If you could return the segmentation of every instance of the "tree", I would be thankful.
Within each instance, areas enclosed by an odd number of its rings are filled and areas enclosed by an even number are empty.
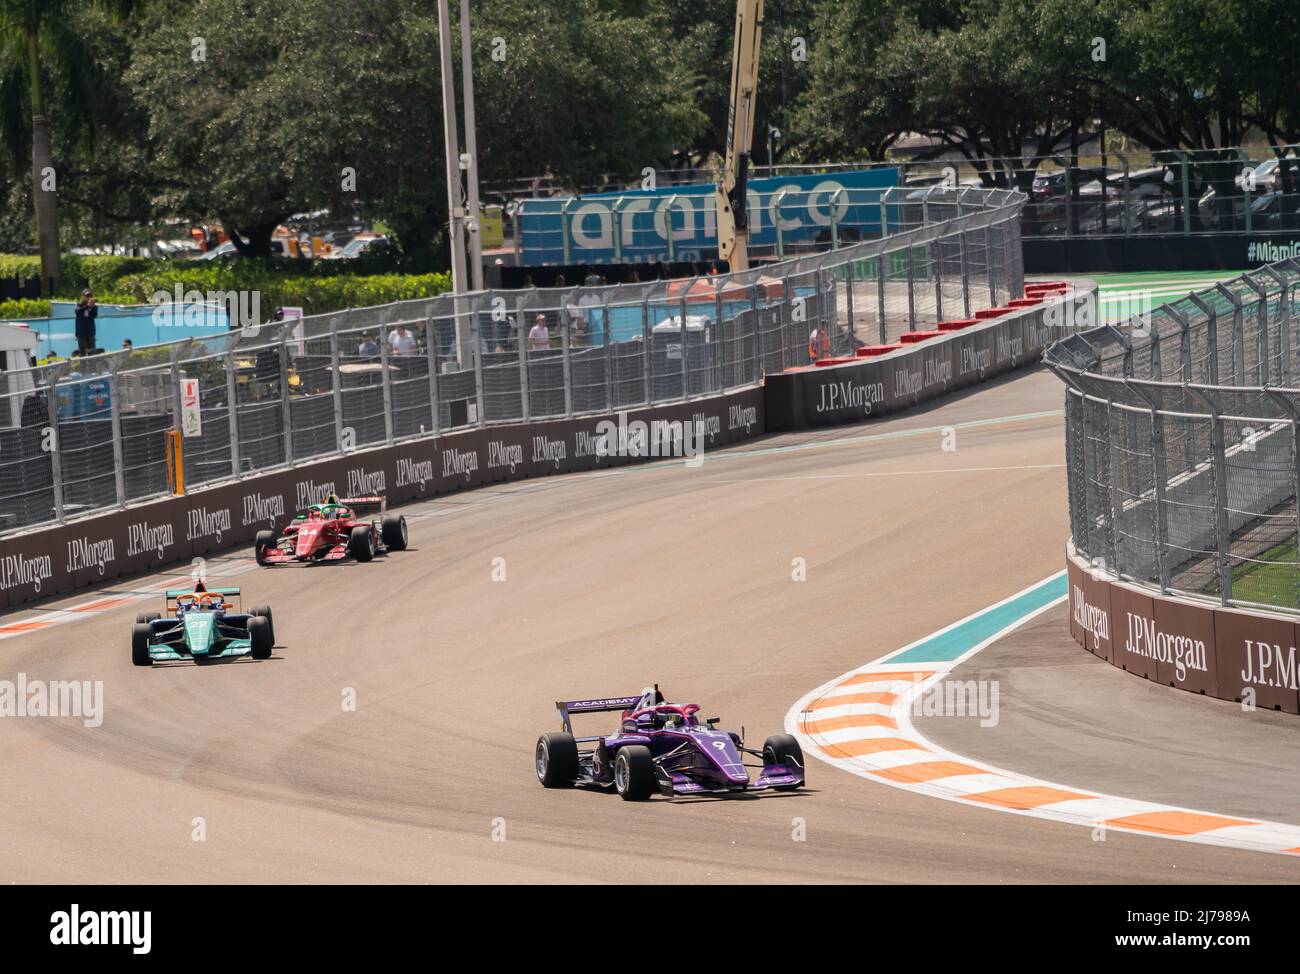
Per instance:
[[[689,149],[707,122],[699,106],[699,82],[687,48],[674,42],[671,22],[658,2],[635,5],[631,13],[591,0],[566,0],[526,6],[514,0],[487,0],[474,6],[475,87],[479,125],[480,172],[484,180],[551,174],[580,187],[607,173],[627,175],[671,165],[676,154]]]
[[[158,201],[163,208],[196,221],[219,219],[242,254],[268,257],[272,232],[292,214],[327,209],[343,218],[375,213],[402,226],[402,246],[413,252],[431,246],[438,222],[429,218],[441,176],[436,92],[435,23],[418,0],[371,0],[364,4],[339,4],[318,0],[199,0],[191,4],[168,0],[149,5],[126,75],[139,103],[147,107],[150,140],[157,146],[157,174],[170,180]]]
[[[124,16],[133,6],[129,0],[0,0],[0,96],[0,124],[11,147],[30,142],[32,198],[42,273],[42,293],[51,294],[61,276],[59,225],[59,172],[55,166],[47,94],[51,87],[62,91],[73,122],[86,119],[92,126],[96,116],[84,109],[95,101],[95,94],[102,79],[89,52],[86,37],[76,29],[76,15],[92,8]]]

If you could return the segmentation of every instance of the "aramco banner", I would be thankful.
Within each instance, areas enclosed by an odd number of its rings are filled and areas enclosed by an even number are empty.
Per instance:
[[[716,198],[713,183],[675,186],[523,201],[517,215],[524,265],[704,260],[716,255]],[[867,170],[754,179],[747,186],[751,246],[776,247],[779,236],[783,245],[830,243],[833,224],[841,241],[873,238],[880,235],[882,193],[898,184],[899,172],[895,167]],[[890,204],[889,222],[897,220],[896,205]]]

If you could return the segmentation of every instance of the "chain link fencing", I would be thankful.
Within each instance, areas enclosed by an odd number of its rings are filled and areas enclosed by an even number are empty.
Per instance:
[[[1076,549],[1099,571],[1165,591],[1214,599],[1221,604],[1300,611],[1300,511],[1297,507],[1300,461],[1300,264],[1289,259],[1189,295],[1122,324],[1080,331],[1048,348],[1047,363],[1066,383],[1066,450],[1071,528]]]
[[[1018,219],[1026,197],[1015,191],[936,188],[886,195],[901,230],[883,238],[724,275],[608,286],[492,291],[434,297],[283,321],[0,374],[0,534],[64,520],[163,495],[173,488],[166,436],[183,425],[182,380],[196,380],[198,429],[183,439],[182,472],[186,488],[214,484],[312,459],[466,427],[613,411],[715,394],[760,383],[764,375],[877,344],[1009,301],[1022,292]]]

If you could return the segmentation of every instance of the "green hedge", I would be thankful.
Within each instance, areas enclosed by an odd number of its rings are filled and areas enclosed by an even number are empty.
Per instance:
[[[40,299],[18,299],[14,300],[0,301],[0,320],[49,318],[50,313],[50,301]]]
[[[214,263],[113,256],[68,257],[64,261],[64,280],[57,297],[73,299],[88,285],[102,304],[147,303],[158,290],[172,294],[177,284],[187,291],[257,291],[263,315],[268,317],[277,306],[301,306],[307,315],[435,295],[450,290],[450,276],[445,273],[406,274],[396,273],[361,275],[352,272],[361,266],[356,261],[252,261],[239,259]],[[0,254],[0,277],[35,278],[39,273],[39,257]],[[49,316],[49,302],[42,300],[0,301],[0,319]]]
[[[147,303],[157,291],[173,294],[178,283],[184,291],[257,291],[263,315],[268,317],[274,308],[284,306],[302,307],[307,315],[431,296],[450,290],[450,275],[443,273],[415,275],[392,274],[361,276],[314,277],[279,274],[242,264],[217,268],[179,268],[173,263],[166,270],[127,275],[116,282],[114,301]]]

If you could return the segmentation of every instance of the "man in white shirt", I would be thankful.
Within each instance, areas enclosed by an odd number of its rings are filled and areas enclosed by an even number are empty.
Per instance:
[[[404,325],[398,323],[389,334],[388,339],[391,354],[399,356],[411,356],[416,354],[416,342],[414,336],[405,329]]]

